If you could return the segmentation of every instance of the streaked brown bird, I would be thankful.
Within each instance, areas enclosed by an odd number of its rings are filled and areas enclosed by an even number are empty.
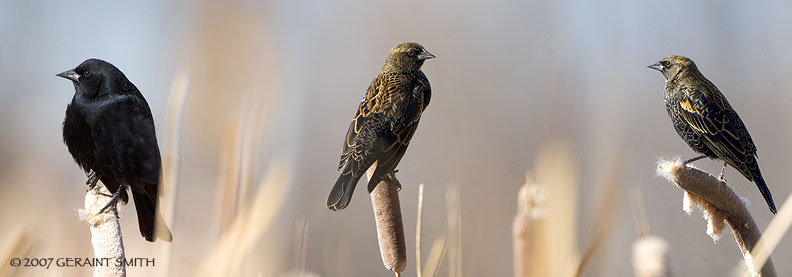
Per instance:
[[[719,178],[723,181],[723,170],[728,164],[737,170],[750,181],[755,182],[772,213],[776,214],[776,208],[769,189],[762,176],[757,160],[757,150],[748,131],[739,116],[716,86],[701,74],[692,59],[681,56],[669,56],[648,67],[660,71],[666,80],[664,98],[667,111],[676,131],[687,144],[696,152],[702,155],[686,160],[685,164],[707,157],[725,161]]]
[[[403,156],[415,132],[422,114],[429,103],[431,96],[431,89],[428,79],[421,70],[424,61],[435,57],[416,42],[403,42],[392,48],[379,75],[373,80],[367,90],[347,131],[338,168],[341,172],[327,200],[327,205],[330,210],[340,210],[345,208],[349,203],[359,179],[371,168],[374,172],[368,183],[369,194],[382,179],[392,175],[395,168]]]

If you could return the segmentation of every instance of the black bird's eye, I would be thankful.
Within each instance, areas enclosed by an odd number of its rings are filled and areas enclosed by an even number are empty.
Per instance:
[[[661,61],[661,65],[664,67],[669,67],[671,63],[668,61]]]
[[[87,77],[91,75],[91,72],[89,70],[85,70],[82,75],[85,77]]]

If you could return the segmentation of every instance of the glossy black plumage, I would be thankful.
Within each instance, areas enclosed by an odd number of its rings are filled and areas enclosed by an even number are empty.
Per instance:
[[[63,139],[76,163],[87,173],[93,172],[112,193],[118,192],[120,201],[128,202],[127,188],[131,189],[136,208],[140,231],[147,241],[154,241],[158,237],[163,240],[170,241],[172,236],[157,212],[159,178],[161,167],[161,161],[150,108],[140,91],[127,79],[123,73],[110,63],[97,59],[88,59],[74,69],[56,75],[73,81],[75,93],[71,103],[67,106],[63,128]],[[155,220],[161,231],[155,235]]]
[[[666,81],[664,98],[667,111],[676,131],[693,150],[710,158],[716,158],[722,160],[737,170],[750,181],[755,182],[772,213],[776,213],[776,208],[769,189],[764,181],[757,162],[757,150],[748,131],[739,116],[716,86],[701,74],[693,61],[688,58],[680,56],[670,56],[649,67],[662,73]]]
[[[368,184],[369,193],[386,175],[392,173],[404,154],[415,132],[422,113],[429,103],[431,96],[431,90],[428,79],[420,69],[426,59],[435,58],[418,43],[406,42],[397,45],[392,48],[380,74],[373,80],[358,108],[356,114],[349,127],[344,141],[341,158],[338,168],[341,173],[328,198],[327,205],[330,210],[342,210],[349,204],[356,185],[365,172],[376,163],[376,167]]]

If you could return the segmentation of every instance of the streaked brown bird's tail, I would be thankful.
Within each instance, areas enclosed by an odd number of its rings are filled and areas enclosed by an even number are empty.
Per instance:
[[[330,210],[337,211],[346,208],[351,200],[354,190],[361,176],[354,177],[351,172],[346,174],[341,174],[335,184],[331,191],[327,200],[327,206]]]
[[[759,172],[758,171],[758,166],[755,174],[754,172],[755,178],[754,176],[754,181],[760,191],[770,210],[773,214],[776,214],[777,210],[776,205],[775,205],[770,191],[763,178]]]

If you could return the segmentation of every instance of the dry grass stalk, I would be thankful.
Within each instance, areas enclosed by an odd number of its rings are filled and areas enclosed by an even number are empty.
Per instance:
[[[623,170],[621,163],[621,159],[617,159],[611,164],[614,164],[606,180],[604,194],[600,197],[601,201],[597,218],[594,228],[595,235],[591,244],[584,253],[578,266],[576,271],[575,276],[580,276],[587,263],[592,259],[594,254],[614,228],[614,222],[617,209],[621,203],[620,199],[622,188],[620,175]]]
[[[459,184],[452,184],[447,187],[446,196],[446,203],[448,227],[448,276],[458,277],[462,275],[462,234],[461,211],[461,206],[459,188]]]
[[[664,277],[671,276],[670,267],[670,257],[668,244],[661,238],[652,236],[651,227],[642,192],[638,188],[633,188],[631,197],[636,227],[639,238],[633,245],[632,250],[632,261],[635,277]]]
[[[223,234],[231,225],[234,220],[237,213],[237,199],[239,188],[241,161],[240,157],[242,149],[240,125],[231,125],[222,135],[220,152],[218,181],[217,192],[215,193],[219,198],[217,201],[220,214],[219,224],[220,234]]]
[[[0,245],[0,260],[5,262],[0,263],[0,276],[14,276],[17,270],[23,267],[15,266],[11,266],[10,262],[13,258],[26,257],[31,251],[33,244],[30,232],[22,228],[15,229],[7,234]]]
[[[179,160],[180,154],[180,148],[179,143],[181,136],[182,115],[189,85],[189,76],[185,73],[179,73],[174,76],[171,86],[166,118],[164,139],[165,141],[162,178],[159,195],[163,195],[166,201],[160,201],[160,205],[158,205],[159,213],[162,214],[167,225],[173,228],[175,219],[175,209],[177,202],[180,166]],[[172,247],[172,243],[167,243],[161,245],[159,258],[162,259],[160,270],[161,276],[170,276]],[[157,232],[162,230],[159,226]]]
[[[422,269],[423,271],[422,262],[421,244],[422,242],[422,224],[423,206],[423,202],[424,184],[420,184],[418,188],[418,204],[417,211],[416,234],[416,265],[417,277],[422,277]]]
[[[249,206],[252,188],[254,171],[256,165],[255,156],[259,151],[261,144],[262,124],[264,117],[264,111],[261,107],[260,99],[250,94],[246,101],[235,128],[225,133],[221,155],[220,186],[217,187],[221,189],[218,195],[223,195],[220,201],[221,217],[221,233],[227,228],[242,209]]]
[[[443,237],[439,237],[435,239],[435,240],[427,258],[427,262],[425,267],[422,273],[422,276],[434,277],[435,276],[440,263],[446,251],[446,239]]]
[[[579,255],[577,251],[577,237],[576,230],[578,185],[579,181],[576,156],[570,143],[563,139],[556,139],[542,147],[537,155],[535,163],[534,175],[537,184],[544,188],[546,196],[546,203],[539,212],[541,219],[537,221],[533,240],[535,245],[531,263],[538,266],[532,267],[532,276],[573,276],[579,263]]]
[[[97,185],[87,192],[85,198],[85,208],[79,210],[80,217],[89,224],[92,237],[91,238],[95,258],[104,259],[109,259],[109,263],[104,266],[97,264],[94,268],[93,276],[126,276],[126,270],[125,263],[116,263],[117,259],[125,259],[123,242],[117,208],[109,208],[101,213],[98,212],[108,204],[111,198],[106,196],[111,193],[102,185]]]
[[[295,224],[293,254],[292,258],[293,266],[293,272],[301,276],[305,276],[307,272],[306,270],[307,256],[307,250],[309,223],[306,218],[299,218]]]
[[[281,159],[273,159],[273,162],[267,170],[259,186],[252,205],[242,210],[221,237],[214,250],[202,267],[201,273],[206,276],[241,276],[241,267],[250,255],[251,249],[256,246],[261,237],[272,225],[284,203],[293,174],[291,166]]]
[[[255,157],[260,152],[262,141],[262,133],[265,128],[261,128],[266,117],[266,105],[259,93],[252,92],[247,95],[242,117],[240,121],[242,133],[241,141],[240,166],[240,185],[237,206],[237,210],[248,207],[251,201],[253,180],[254,173],[256,166]]]
[[[536,212],[541,209],[544,195],[543,196],[538,185],[534,184],[533,179],[529,173],[526,173],[526,183],[520,189],[518,195],[518,211],[514,218],[512,226],[514,265],[514,275],[518,277],[527,277],[531,276],[534,245],[533,240],[537,217],[541,214]]]
[[[660,160],[657,172],[685,191],[685,203],[684,208],[689,214],[694,206],[699,206],[708,222],[708,233],[714,240],[718,239],[724,227],[724,220],[730,227],[747,265],[751,268],[752,258],[750,252],[757,246],[761,233],[742,199],[728,186],[716,177],[694,167],[683,165],[680,159],[672,161]],[[769,257],[759,273],[754,270],[753,274],[769,277],[777,275],[772,262]]]
[[[566,140],[556,139],[541,148],[535,159],[534,174],[527,174],[526,183],[520,190],[518,197],[518,213],[513,221],[512,230],[514,241],[515,276],[573,276],[580,263],[576,248],[576,213],[578,174],[574,152]]]
[[[651,225],[649,221],[649,216],[645,204],[644,195],[642,191],[636,187],[631,190],[631,202],[633,214],[634,221],[636,226],[636,230],[640,238],[651,236]]]
[[[375,215],[380,251],[384,266],[389,270],[398,273],[403,271],[406,266],[406,246],[398,193],[401,185],[394,175],[389,175],[393,178],[384,178],[375,188],[371,193],[372,204]],[[372,172],[370,169],[367,173],[369,178]],[[377,168],[375,164],[372,168]]]
[[[752,264],[751,268],[758,268],[768,260],[772,252],[778,245],[782,237],[789,229],[792,224],[792,197],[788,197],[779,211],[774,217],[766,229],[764,234],[755,248],[751,252],[751,260]],[[742,272],[741,276],[747,276],[750,274],[747,267],[741,266],[734,272]]]

